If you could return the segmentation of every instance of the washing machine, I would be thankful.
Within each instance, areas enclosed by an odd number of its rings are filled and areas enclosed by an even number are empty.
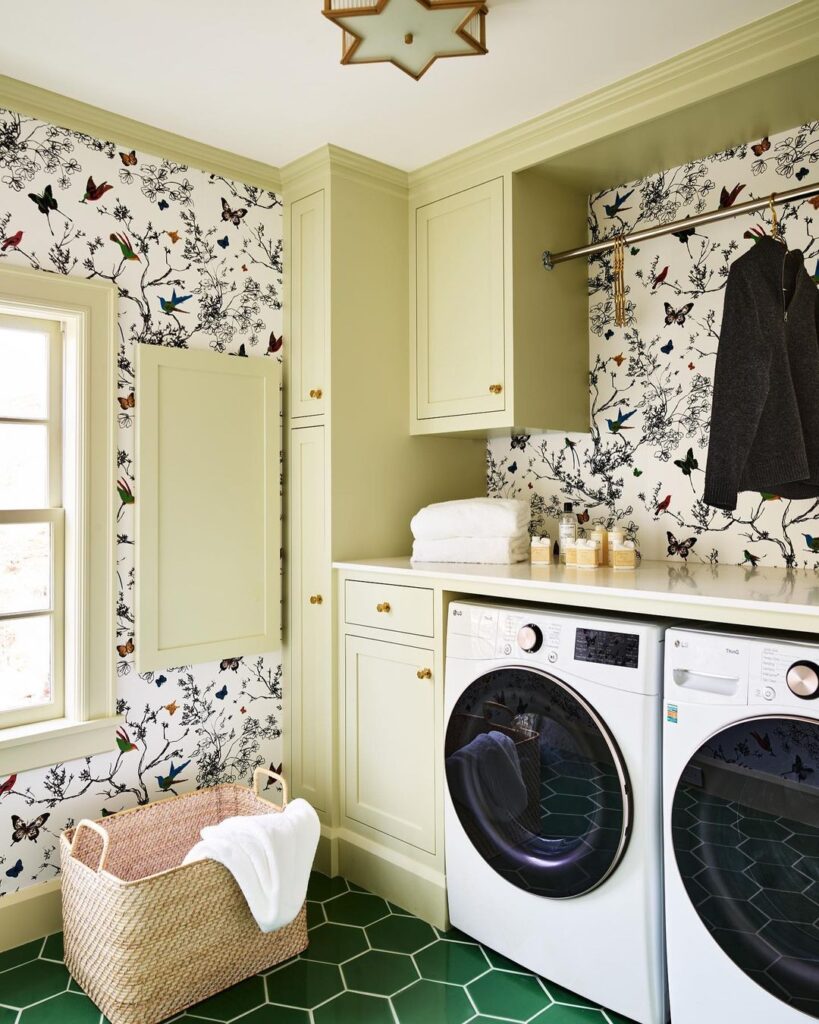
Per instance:
[[[800,1024],[819,1020],[819,669],[819,645],[800,638],[786,639],[672,628],[667,635],[664,722],[664,784],[666,911],[671,1012],[674,1024],[701,1024],[724,1021]]]
[[[595,615],[573,615],[545,609],[457,602],[449,605],[445,689],[445,842],[450,919],[456,927],[533,972],[642,1024],[664,1024],[667,1018],[663,931],[661,825],[661,729],[663,624]]]

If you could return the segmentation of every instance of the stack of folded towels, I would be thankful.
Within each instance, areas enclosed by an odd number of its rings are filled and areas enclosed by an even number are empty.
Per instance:
[[[412,562],[510,564],[525,561],[529,555],[529,528],[530,511],[528,502],[510,499],[488,498],[476,498],[432,504],[422,509],[412,518],[411,529],[414,537]]]

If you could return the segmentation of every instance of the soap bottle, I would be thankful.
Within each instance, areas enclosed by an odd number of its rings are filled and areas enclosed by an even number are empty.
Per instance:
[[[566,564],[566,546],[568,542],[575,543],[577,536],[577,522],[575,514],[573,512],[573,504],[570,502],[565,502],[563,515],[560,517],[558,527],[559,532],[560,554],[560,560],[562,564]]]

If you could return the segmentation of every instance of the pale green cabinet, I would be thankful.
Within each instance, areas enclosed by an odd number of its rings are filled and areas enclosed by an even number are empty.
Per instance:
[[[294,202],[290,208],[290,297],[289,394],[291,418],[318,416],[324,414],[327,397],[327,262],[325,194],[323,188]]]
[[[434,665],[434,651],[377,639],[347,635],[345,655],[344,704],[346,726],[343,737],[344,797],[345,817],[429,854],[435,854],[437,809],[436,765],[438,761],[435,741],[438,697]]]

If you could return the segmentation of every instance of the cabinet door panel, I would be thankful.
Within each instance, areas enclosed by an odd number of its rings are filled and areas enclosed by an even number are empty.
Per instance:
[[[280,371],[277,362],[260,358],[234,359],[213,353],[139,345],[136,353],[141,412],[137,422],[137,605],[139,629],[136,649],[137,667],[141,671],[277,650],[280,640],[280,493],[279,489]]]
[[[292,764],[289,768],[295,794],[309,800],[320,813],[329,814],[331,810],[333,747],[333,726],[330,651],[332,646],[329,553],[327,549],[324,426],[293,428],[290,433],[289,468],[289,513],[290,547],[289,553],[290,593],[291,708]]]
[[[419,678],[418,672],[433,665],[433,651],[348,635],[346,643],[345,712],[345,804],[348,817],[430,853],[435,853],[436,788],[435,783],[435,715],[436,707],[434,678]]]
[[[320,415],[325,411],[326,389],[326,258],[324,194],[322,190],[293,203],[290,212],[290,319],[291,335],[288,356],[290,363],[290,413],[292,418]]]
[[[416,215],[416,360],[417,414],[419,419],[502,411],[506,402],[504,299],[503,179],[497,179],[420,208]]]

